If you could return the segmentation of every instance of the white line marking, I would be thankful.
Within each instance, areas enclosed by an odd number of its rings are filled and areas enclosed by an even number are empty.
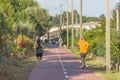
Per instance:
[[[66,71],[66,69],[63,69],[63,71]]]
[[[61,66],[64,70],[64,66],[61,65]]]
[[[65,78],[69,78],[69,76],[68,76],[65,68],[60,55],[59,54],[57,49],[56,49],[59,60],[61,66],[63,70],[63,72],[65,76]]]
[[[64,72],[65,76],[67,73],[68,72]]]
[[[67,76],[66,74],[65,78],[69,78],[68,74]]]

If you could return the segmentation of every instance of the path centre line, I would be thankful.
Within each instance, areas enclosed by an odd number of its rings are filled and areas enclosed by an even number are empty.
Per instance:
[[[56,50],[59,60],[61,66],[64,74],[65,76],[65,78],[69,78],[68,74],[67,73],[63,63],[60,55],[59,54],[57,47]]]

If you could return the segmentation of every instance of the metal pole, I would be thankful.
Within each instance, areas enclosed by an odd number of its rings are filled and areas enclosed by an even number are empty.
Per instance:
[[[116,18],[117,20],[116,25],[116,29],[118,33],[119,31],[119,25],[120,27],[119,22],[119,11],[118,6],[119,8],[119,2],[117,2],[116,7]]]
[[[60,4],[60,33],[59,38],[61,36],[62,24],[62,4]]]
[[[76,37],[78,37],[78,30],[77,26],[78,22],[78,15],[76,13]]]
[[[50,26],[48,26],[48,44],[50,40],[50,35],[49,31],[50,27],[49,29]],[[49,8],[48,10],[48,15],[49,13]],[[49,22],[50,20],[50,15],[49,17]]]
[[[74,19],[73,14],[73,0],[71,2],[72,8],[72,12],[71,10],[72,16],[72,49],[74,45],[74,34],[73,21],[74,20],[73,17]]]
[[[110,72],[110,0],[106,0],[106,71],[109,72]]]
[[[67,49],[68,47],[69,42],[68,31],[68,0],[67,1],[67,6],[66,4],[67,10],[66,14],[67,22]]]
[[[120,15],[118,15],[118,21],[119,33],[119,37],[120,35]],[[118,9],[120,6],[120,0],[119,0],[118,4],[119,3]],[[120,14],[120,10],[119,12],[120,8],[118,11],[118,14]]]
[[[50,40],[50,38],[49,27],[48,28],[48,44]]]
[[[80,40],[82,37],[82,0],[80,0]]]

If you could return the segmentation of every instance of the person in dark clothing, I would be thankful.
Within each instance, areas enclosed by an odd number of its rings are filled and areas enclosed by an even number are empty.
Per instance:
[[[41,45],[39,43],[38,46],[36,49],[36,56],[38,61],[40,62],[42,59],[43,53],[43,49]]]
[[[36,44],[37,42],[36,51],[37,62],[38,66],[42,63],[41,62],[43,54],[43,47],[41,43],[40,39],[37,39],[37,40]]]

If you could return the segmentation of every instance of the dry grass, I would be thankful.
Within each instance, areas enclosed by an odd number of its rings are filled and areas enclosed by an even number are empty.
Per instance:
[[[28,75],[31,71],[34,66],[35,62],[35,58],[34,57],[30,57],[26,59],[22,59],[18,58],[20,59],[13,57],[8,57],[10,58],[6,57],[4,57],[3,56],[2,61],[0,68],[0,80],[27,80]]]

